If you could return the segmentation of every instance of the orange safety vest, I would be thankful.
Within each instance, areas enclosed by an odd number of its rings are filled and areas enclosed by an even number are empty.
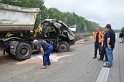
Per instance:
[[[103,40],[103,38],[104,36],[100,31],[98,37],[99,42],[100,44]],[[93,41],[96,42],[96,38],[97,32],[93,32],[92,37]]]

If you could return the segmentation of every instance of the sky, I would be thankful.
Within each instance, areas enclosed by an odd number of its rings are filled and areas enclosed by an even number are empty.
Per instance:
[[[54,7],[63,12],[74,12],[79,15],[87,19],[88,20],[93,21],[100,24],[100,26],[105,27],[107,23],[108,24],[111,24],[113,29],[121,29],[124,25],[124,0],[45,0],[45,6],[48,8]]]

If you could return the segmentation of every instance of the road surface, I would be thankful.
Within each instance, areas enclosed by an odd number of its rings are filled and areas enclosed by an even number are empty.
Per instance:
[[[119,41],[120,40],[117,40],[116,45],[116,47],[114,51],[114,64],[112,68],[104,68],[102,67],[104,63],[103,61],[98,61],[99,56],[97,59],[93,59],[93,55],[94,47],[92,42],[89,38],[88,41],[85,43],[77,44],[71,47],[71,48],[70,52],[58,53],[52,53],[51,56],[52,65],[50,66],[46,69],[40,69],[42,62],[42,58],[40,54],[36,54],[31,57],[30,59],[23,61],[14,61],[14,59],[10,59],[10,62],[0,64],[0,82],[124,82],[124,70],[123,72],[124,67],[123,62],[124,64],[124,55],[123,57],[124,44],[120,44]],[[7,61],[8,58],[4,57],[6,61]]]

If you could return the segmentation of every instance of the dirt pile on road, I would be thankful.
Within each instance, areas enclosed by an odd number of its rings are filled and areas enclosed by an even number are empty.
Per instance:
[[[75,44],[84,44],[89,40],[85,39],[81,39],[77,41],[76,40]]]

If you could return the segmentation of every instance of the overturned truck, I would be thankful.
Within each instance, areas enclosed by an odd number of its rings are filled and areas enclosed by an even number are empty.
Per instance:
[[[41,32],[40,37],[37,38],[41,38],[46,40],[46,41],[53,45],[54,49],[55,50],[59,52],[64,52],[69,51],[70,47],[71,44],[72,46],[75,42],[75,35],[73,33],[66,24],[61,21],[59,21],[55,19],[47,19],[43,21],[41,25],[42,27],[42,34]]]
[[[32,50],[34,50],[34,44],[33,46],[32,41],[34,37],[34,31],[39,27],[35,27],[35,25],[36,17],[40,10],[39,8],[27,8],[15,6],[4,4],[0,3],[0,47],[4,50],[4,54],[6,51],[7,53],[16,57],[16,59],[21,60],[26,59],[30,57],[32,53]]]

